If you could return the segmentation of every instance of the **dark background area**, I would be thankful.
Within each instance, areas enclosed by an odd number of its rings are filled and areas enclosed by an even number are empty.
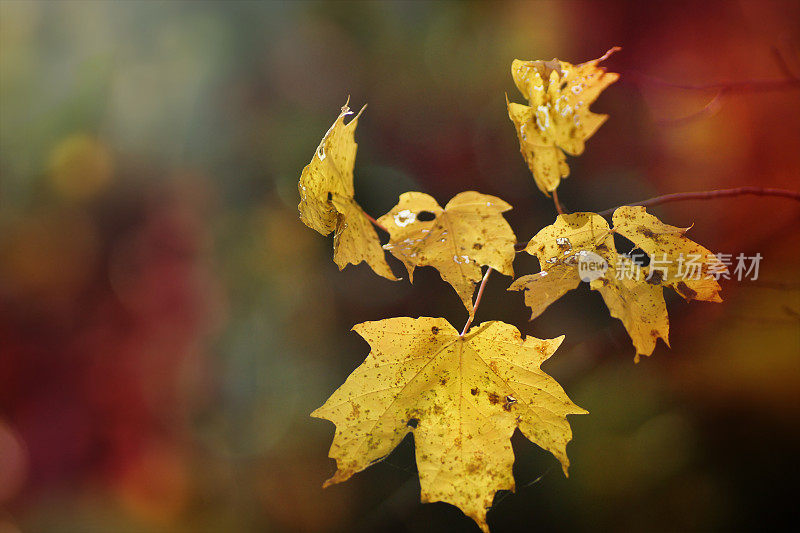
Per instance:
[[[365,357],[368,345],[348,329],[358,322],[398,316],[443,316],[460,328],[467,316],[458,298],[431,267],[417,270],[414,285],[377,278],[364,264],[339,272],[331,258],[331,243],[299,222],[297,179],[349,94],[353,108],[369,103],[357,130],[356,196],[367,212],[378,217],[409,189],[433,194],[442,205],[463,189],[496,195],[515,206],[507,217],[521,242],[555,219],[552,202],[538,192],[520,154],[503,96],[522,102],[509,74],[512,59],[559,59],[576,63],[598,57],[615,44],[624,48],[605,63],[622,77],[592,107],[611,116],[579,158],[569,158],[571,174],[558,191],[570,210],[599,210],[661,194],[752,185],[797,189],[800,173],[800,102],[797,89],[730,93],[713,112],[698,114],[716,92],[670,86],[797,77],[799,2],[283,2],[0,2],[0,20],[0,532],[478,531],[456,508],[441,503],[421,505],[410,439],[392,455],[341,485],[321,490],[335,465],[326,457],[334,426],[309,416]],[[715,252],[764,256],[758,281],[723,281],[723,305],[669,298],[672,350],[660,343],[653,356],[634,366],[632,346],[619,321],[610,318],[599,295],[584,288],[561,299],[532,324],[520,294],[505,292],[511,278],[492,276],[476,321],[504,320],[537,337],[567,336],[546,369],[590,415],[572,417],[571,478],[565,479],[552,456],[515,435],[517,494],[499,495],[488,519],[494,533],[524,530],[614,531],[763,530],[781,526],[796,508],[800,438],[800,236],[796,201],[743,197],[668,204],[651,210],[668,224],[692,227],[689,236]],[[537,262],[521,253],[514,265],[518,275],[537,271]]]

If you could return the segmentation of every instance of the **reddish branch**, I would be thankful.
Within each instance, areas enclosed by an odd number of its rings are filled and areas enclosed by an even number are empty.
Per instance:
[[[490,275],[493,270],[493,267],[487,267],[487,270],[481,282],[476,299],[474,303],[472,312],[471,312],[467,321],[460,335],[462,337],[466,334],[472,322],[480,304],[484,290],[486,284]]]
[[[706,200],[747,195],[778,197],[782,197],[800,201],[800,192],[791,190],[771,188],[766,188],[750,186],[736,188],[694,192],[675,193],[659,196],[642,201],[624,205],[639,206],[652,206],[672,202],[690,200]],[[598,212],[600,216],[606,216],[611,214],[618,208],[617,207]]]

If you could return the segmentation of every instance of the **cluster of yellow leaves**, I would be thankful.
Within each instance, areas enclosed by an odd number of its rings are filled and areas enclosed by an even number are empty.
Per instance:
[[[409,432],[413,434],[423,502],[443,501],[457,506],[487,533],[486,513],[498,490],[515,490],[512,468],[514,459],[510,438],[517,427],[528,438],[557,457],[566,473],[569,463],[565,452],[572,433],[566,415],[587,413],[569,399],[559,384],[539,368],[554,352],[564,338],[544,340],[531,337],[523,338],[515,327],[501,322],[488,322],[474,327],[462,337],[444,318],[395,318],[359,324],[352,328],[370,344],[371,351],[365,360],[312,416],[331,420],[337,427],[329,455],[337,462],[337,471],[325,485],[341,482],[389,454]]]
[[[671,287],[687,300],[721,301],[719,283],[708,274],[724,270],[722,263],[708,250],[687,238],[685,234],[688,229],[666,225],[641,207],[626,206],[617,209],[612,216],[613,230],[601,216],[593,213],[577,213],[558,216],[555,223],[542,229],[527,245],[526,251],[539,259],[541,273],[519,277],[508,289],[525,291],[525,301],[532,311],[531,321],[540,315],[549,305],[580,284],[579,264],[594,254],[606,261],[607,269],[603,276],[590,281],[590,288],[600,292],[612,316],[621,320],[632,340],[637,352],[636,357],[652,354],[658,337],[668,344],[669,323],[663,293],[663,287]],[[659,262],[659,266],[643,267],[640,278],[618,274],[631,271],[630,258],[618,254],[614,245],[613,232],[622,235]],[[696,271],[679,272],[679,268],[683,261],[692,256],[699,257]]]
[[[331,420],[337,427],[329,456],[336,460],[338,470],[325,486],[341,482],[388,455],[408,433],[413,433],[423,502],[443,501],[457,506],[487,532],[486,513],[498,490],[514,490],[510,437],[516,429],[557,458],[567,474],[566,446],[572,435],[566,415],[587,413],[570,401],[559,384],[539,368],[555,351],[564,338],[545,340],[522,336],[514,326],[500,322],[486,322],[460,335],[444,318],[393,318],[356,325],[353,329],[372,346],[368,357],[312,416]],[[483,266],[513,277],[516,236],[502,215],[512,207],[499,198],[470,191],[457,194],[443,209],[433,197],[416,191],[402,194],[397,205],[375,223],[354,200],[353,174],[356,150],[354,133],[360,113],[345,125],[344,117],[352,114],[346,104],[300,177],[300,215],[304,223],[324,235],[334,232],[334,259],[339,267],[366,262],[378,275],[396,281],[385,257],[384,249],[404,263],[412,282],[415,267],[433,266],[455,290],[473,319],[472,297]],[[590,287],[600,292],[612,316],[622,321],[639,355],[653,353],[658,337],[668,343],[669,324],[662,288],[671,287],[687,300],[720,301],[718,283],[705,275],[725,268],[709,251],[685,237],[686,229],[666,225],[640,207],[621,207],[613,215],[613,228],[597,213],[559,214],[555,223],[542,229],[527,245],[526,251],[538,258],[542,272],[517,279],[508,290],[523,290],[534,319],[555,301],[581,283],[581,261],[594,257],[608,268],[590,279]],[[618,76],[597,65],[618,48],[614,48],[598,59],[577,65],[559,61],[514,61],[511,75],[529,105],[506,103],[517,132],[521,150],[539,188],[548,196],[569,173],[565,154],[581,155],[585,142],[608,117],[590,112],[588,107]],[[613,233],[624,236],[649,255],[661,258],[666,265],[657,272],[645,266],[641,279],[615,275],[632,261],[616,252]],[[697,279],[679,271],[680,255],[701,257]],[[382,248],[373,224],[389,233],[389,241]]]
[[[554,59],[550,61],[513,61],[511,71],[515,84],[529,105],[507,102],[509,117],[514,124],[519,139],[521,152],[529,167],[540,190],[548,195],[558,187],[561,179],[570,175],[565,153],[575,156],[583,153],[585,141],[592,136],[609,116],[589,112],[589,107],[603,90],[618,79],[618,74],[605,72],[598,64],[620,48],[614,47],[600,58],[576,65]]]

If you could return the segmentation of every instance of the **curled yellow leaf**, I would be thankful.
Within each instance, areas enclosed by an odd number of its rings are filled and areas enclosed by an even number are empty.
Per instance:
[[[348,264],[358,264],[364,261],[378,274],[390,280],[397,280],[387,262],[376,232],[367,216],[354,198],[353,174],[357,145],[354,139],[354,134],[361,111],[345,125],[344,118],[352,113],[346,103],[336,120],[320,143],[310,163],[303,169],[299,182],[300,202],[298,206],[301,219],[306,225],[325,236],[334,231],[334,260],[341,271]]]

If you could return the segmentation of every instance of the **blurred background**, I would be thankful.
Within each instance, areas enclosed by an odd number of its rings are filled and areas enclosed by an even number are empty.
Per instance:
[[[798,76],[800,2],[431,2],[0,2],[0,8],[0,532],[209,532],[478,531],[456,508],[441,503],[421,505],[410,438],[389,457],[343,484],[320,489],[336,467],[327,456],[334,425],[308,417],[363,359],[369,348],[350,328],[356,323],[396,316],[444,316],[459,327],[467,317],[457,297],[432,268],[420,268],[414,285],[382,279],[362,265],[339,272],[331,259],[331,242],[299,222],[297,179],[349,94],[353,108],[370,103],[357,129],[356,197],[373,217],[386,213],[406,190],[424,191],[443,203],[466,188],[499,196],[516,207],[507,217],[522,242],[554,219],[553,205],[537,190],[522,158],[503,98],[521,101],[509,74],[513,58],[583,61],[598,57],[614,44],[624,47],[605,64],[623,76],[592,107],[610,115],[558,191],[570,210],[599,210],[665,193],[743,186],[800,187],[800,99],[796,88],[736,91],[705,109],[715,91],[680,88],[724,81],[785,80]],[[540,338],[567,334],[565,343],[545,368],[590,415],[572,418],[571,477],[566,481],[552,456],[515,435],[517,494],[499,495],[488,519],[494,532],[529,530],[653,531],[769,529],[781,525],[796,508],[800,441],[800,208],[788,199],[741,198],[667,204],[651,211],[671,225],[691,226],[690,237],[717,252],[763,256],[758,281],[723,281],[725,304],[687,303],[669,294],[672,350],[660,344],[653,356],[633,365],[634,350],[619,321],[609,317],[599,295],[585,289],[571,293],[531,324],[521,294],[505,292],[512,279],[492,276],[477,321],[503,319]],[[535,260],[520,253],[514,267],[520,275],[538,271]]]

